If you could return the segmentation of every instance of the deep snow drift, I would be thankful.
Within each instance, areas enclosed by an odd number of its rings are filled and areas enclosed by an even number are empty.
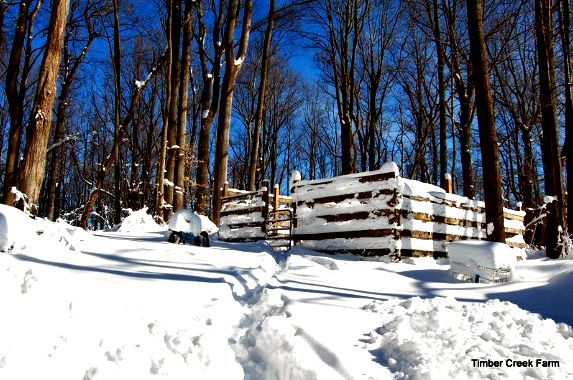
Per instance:
[[[26,235],[26,244],[19,243],[8,253],[0,252],[0,379],[56,378],[61,379],[277,379],[510,378],[563,379],[573,377],[573,315],[570,292],[573,287],[573,260],[530,259],[516,264],[512,281],[504,284],[479,284],[460,282],[450,275],[448,260],[404,259],[401,263],[365,261],[346,255],[327,256],[302,248],[294,248],[290,255],[274,252],[263,243],[230,244],[215,241],[211,248],[166,243],[168,232],[143,216],[123,231],[92,234],[61,225],[37,220],[45,234]],[[471,359],[502,362],[499,368],[477,367]],[[531,360],[533,367],[509,367],[514,362]],[[560,367],[536,366],[549,363]]]

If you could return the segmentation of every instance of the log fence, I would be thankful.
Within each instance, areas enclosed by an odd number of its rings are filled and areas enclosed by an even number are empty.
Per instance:
[[[295,244],[324,252],[344,252],[366,256],[445,256],[447,243],[462,239],[485,239],[488,228],[485,222],[485,203],[446,192],[436,186],[400,177],[397,166],[393,163],[386,163],[380,170],[317,180],[302,180],[293,177],[291,181],[291,196],[280,195],[276,184],[271,190],[266,182],[262,190],[250,192],[227,188],[223,189],[220,237],[226,241],[270,240],[291,237]],[[526,247],[523,238],[525,212],[508,209],[504,209],[505,227],[508,245],[521,249]]]

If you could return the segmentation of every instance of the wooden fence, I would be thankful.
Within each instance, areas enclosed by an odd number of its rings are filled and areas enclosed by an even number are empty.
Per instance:
[[[400,177],[397,166],[393,163],[387,163],[380,170],[314,181],[293,181],[291,188],[295,213],[293,239],[301,245],[323,252],[346,252],[369,256],[391,255],[402,256],[419,256],[423,255],[446,256],[446,242],[462,239],[483,239],[486,235],[484,203],[448,193],[438,187]],[[505,226],[509,246],[525,248],[522,236],[525,230],[523,223],[525,212],[504,209]]]
[[[292,197],[279,194],[279,188],[276,184],[271,190],[266,180],[261,190],[251,192],[228,188],[227,183],[223,190],[221,212],[221,223],[219,231],[219,238],[226,241],[254,241],[267,239],[273,235],[278,235],[280,232],[279,226],[285,223],[279,222],[273,222],[269,229],[269,216],[272,215],[274,220],[283,212],[290,212],[292,203]],[[272,234],[267,230],[272,229]]]

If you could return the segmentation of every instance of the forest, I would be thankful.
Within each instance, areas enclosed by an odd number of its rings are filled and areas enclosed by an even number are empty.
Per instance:
[[[288,192],[290,173],[298,169],[305,180],[379,169],[386,161],[396,161],[402,176],[442,186],[450,173],[457,194],[486,201],[486,221],[503,226],[503,207],[526,209],[527,244],[547,245],[547,256],[558,258],[573,229],[573,202],[566,202],[573,185],[573,107],[570,0],[199,0],[0,0],[0,75],[4,89],[0,93],[0,183],[3,203],[28,208],[30,213],[53,220],[62,219],[85,228],[103,228],[120,222],[129,211],[147,207],[158,221],[167,220],[174,211],[186,207],[220,221],[221,188],[227,181],[232,188],[257,190],[265,179]],[[493,229],[492,240],[503,241],[503,227]]]

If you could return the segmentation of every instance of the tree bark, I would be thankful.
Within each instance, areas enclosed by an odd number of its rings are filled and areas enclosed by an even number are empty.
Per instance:
[[[540,98],[542,110],[542,119],[541,123],[543,132],[541,140],[545,183],[545,194],[555,198],[546,205],[546,255],[554,259],[560,257],[561,250],[559,246],[561,239],[561,229],[566,227],[563,211],[563,193],[561,175],[561,162],[559,154],[555,99],[555,80],[553,46],[553,29],[551,0],[535,0],[535,25],[539,71]]]
[[[488,167],[483,169],[485,206],[487,229],[487,239],[491,241],[505,243],[505,237],[503,207],[503,196],[501,186],[501,177],[499,165],[499,154],[495,124],[492,94],[490,84],[483,27],[483,0],[467,0],[468,24],[468,29],[470,41],[470,54],[472,63],[476,97],[476,103],[482,160],[489,162]]]
[[[37,88],[28,128],[25,151],[20,170],[17,177],[17,181],[20,191],[27,195],[31,205],[37,204],[44,176],[47,146],[51,126],[52,110],[56,92],[56,81],[62,53],[63,40],[69,7],[69,0],[53,0],[46,46],[39,73]],[[31,212],[36,214],[37,210],[32,207]]]

